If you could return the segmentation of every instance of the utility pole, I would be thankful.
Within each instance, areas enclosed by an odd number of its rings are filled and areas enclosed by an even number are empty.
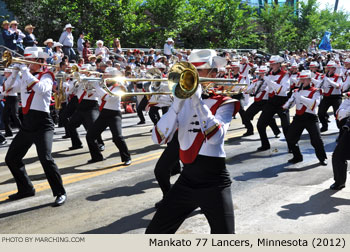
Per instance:
[[[338,12],[337,11],[339,0],[335,0],[334,12]]]

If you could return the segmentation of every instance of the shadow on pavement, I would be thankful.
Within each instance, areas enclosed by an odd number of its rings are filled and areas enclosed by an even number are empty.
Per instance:
[[[155,179],[151,179],[143,181],[131,186],[124,186],[111,189],[112,190],[103,191],[99,194],[98,194],[85,198],[89,201],[98,201],[104,199],[108,199],[118,197],[126,196],[130,196],[138,194],[142,194],[145,193],[145,190],[153,188],[157,188],[159,187]]]
[[[124,217],[112,223],[107,226],[102,227],[85,232],[82,234],[120,234],[137,229],[143,228],[147,228],[147,227],[150,222],[150,220],[146,219],[144,219],[144,217],[154,212],[156,210],[153,208],[149,208],[137,213],[127,216]]]
[[[147,228],[151,220],[145,219],[143,218],[146,216],[155,212],[155,208],[150,208],[139,212],[122,218],[112,223],[107,226],[102,227],[85,232],[82,234],[120,234],[128,232],[134,230],[143,228]],[[201,213],[201,211],[199,210],[195,210],[186,218],[189,218],[196,215]]]
[[[248,172],[243,173],[243,175],[232,178],[237,181],[246,181],[254,179],[265,178],[269,178],[278,177],[279,173],[292,172],[299,172],[304,171],[315,168],[320,166],[319,163],[315,163],[310,165],[305,166],[301,168],[287,168],[285,167],[292,165],[288,163],[284,163],[278,165],[263,169],[264,170]]]
[[[277,213],[277,215],[284,219],[291,219],[296,220],[301,217],[314,215],[335,213],[340,210],[335,207],[345,205],[350,205],[350,200],[341,198],[332,197],[332,195],[336,193],[336,191],[326,189],[316,194],[311,196],[306,202],[300,203],[296,203],[282,206],[283,210]]]
[[[39,205],[37,206],[24,209],[16,210],[17,211],[8,212],[0,214],[0,219],[3,218],[4,218],[20,214],[32,211],[43,208],[50,206],[52,206],[52,203],[46,203],[48,204]],[[10,202],[8,201],[3,201],[6,202]]]

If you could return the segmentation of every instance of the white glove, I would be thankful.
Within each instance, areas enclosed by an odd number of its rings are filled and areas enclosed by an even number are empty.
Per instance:
[[[198,85],[198,87],[196,91],[192,96],[190,99],[192,100],[192,103],[193,107],[198,107],[200,105],[202,98],[201,99],[202,91],[201,85]]]

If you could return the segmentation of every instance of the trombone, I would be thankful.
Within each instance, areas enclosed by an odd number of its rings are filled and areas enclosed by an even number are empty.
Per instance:
[[[139,78],[130,79],[123,77],[108,78],[117,82],[123,82],[128,81],[133,82],[150,81],[154,81],[158,82],[167,81],[170,92],[164,92],[160,93],[156,92],[147,92],[127,93],[119,92],[115,93],[110,91],[105,90],[109,94],[113,96],[124,96],[145,95],[168,94],[172,94],[178,98],[185,99],[191,97],[196,91],[198,87],[199,83],[220,83],[220,85],[232,86],[233,87],[238,86],[242,86],[247,87],[247,84],[240,83],[236,83],[237,79],[211,78],[199,77],[198,71],[196,69],[194,65],[188,62],[176,62],[171,68],[169,72],[168,78],[155,79]]]
[[[53,65],[44,63],[40,63],[27,60],[19,58],[13,57],[12,56],[11,52],[6,50],[3,54],[2,56],[2,60],[0,61],[0,65],[2,65],[6,68],[10,66],[10,65],[14,63],[27,64],[35,64],[49,67],[53,67],[56,68],[60,66],[58,65]]]

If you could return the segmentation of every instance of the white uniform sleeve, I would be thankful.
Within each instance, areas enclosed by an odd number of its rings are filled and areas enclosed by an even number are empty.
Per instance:
[[[317,106],[318,108],[318,106],[320,102],[320,94],[317,90],[317,93],[316,91],[312,98],[308,98],[303,96],[300,97],[300,102],[304,104],[305,106],[311,110],[314,110]]]
[[[52,78],[50,74],[44,74],[41,78],[39,82],[37,84],[33,86],[32,90],[39,94],[43,94],[52,90],[53,82]]]
[[[333,86],[333,87],[338,89],[341,88],[342,81],[341,78],[338,78],[337,82],[335,82],[330,79],[326,77],[324,78],[327,78],[326,81],[329,85]]]
[[[201,99],[200,104],[201,105],[194,107],[199,117],[200,125],[202,133],[205,135],[206,141],[210,144],[217,144],[222,142],[232,119],[232,115],[234,110],[234,103],[232,102],[223,105],[218,108],[214,116],[211,111],[205,103]]]
[[[178,127],[178,116],[175,112],[175,110],[171,107],[170,107],[167,113],[165,113],[154,127],[152,131],[152,139],[154,143],[159,144],[164,144],[169,142],[172,140],[173,136],[176,131]]]
[[[284,108],[282,109],[289,109],[293,107],[294,105],[295,107],[296,101],[294,96],[294,92],[292,95],[288,100],[282,107]]]
[[[290,82],[289,77],[286,73],[285,75],[281,81],[280,84],[276,83],[276,82],[271,80],[270,78],[266,78],[266,82],[268,86],[276,92],[276,94],[284,93],[288,92],[288,91],[290,87]]]

